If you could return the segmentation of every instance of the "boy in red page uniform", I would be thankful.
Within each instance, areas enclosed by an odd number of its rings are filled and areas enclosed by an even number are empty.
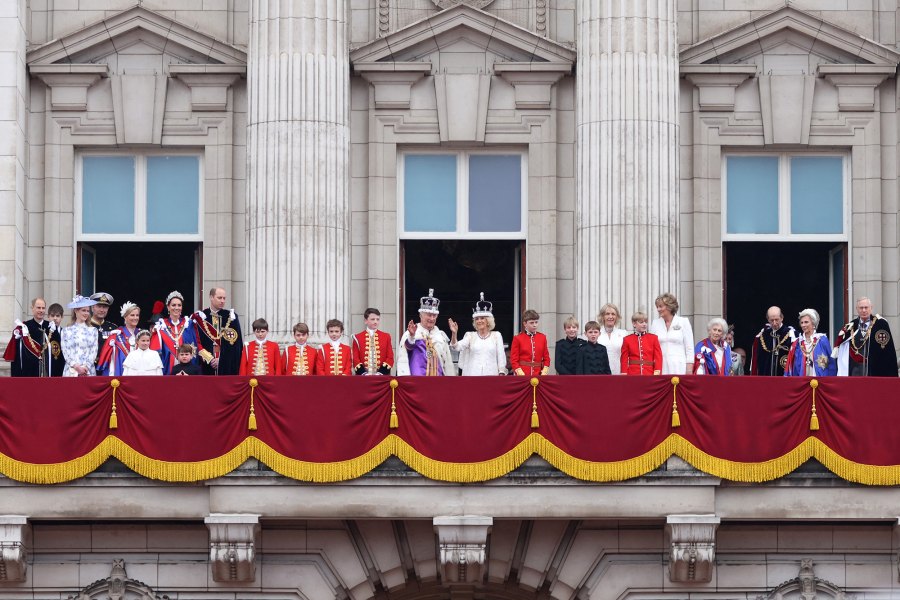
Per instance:
[[[366,329],[356,334],[352,339],[352,359],[355,375],[390,375],[394,362],[394,356],[391,335],[378,329],[381,317],[379,309],[374,308],[367,308],[364,314]]]
[[[642,312],[635,312],[632,317],[634,333],[624,338],[621,354],[621,373],[628,375],[657,375],[661,373],[662,363],[662,353],[658,338],[655,334],[647,333],[648,321],[646,314]]]
[[[351,348],[347,345],[340,342],[344,331],[343,323],[339,320],[333,319],[327,322],[326,328],[330,341],[322,345],[317,352],[315,374],[333,376],[352,375]]]
[[[239,375],[246,376],[281,375],[280,349],[277,343],[266,339],[268,334],[269,326],[265,320],[260,318],[254,321],[252,325],[256,339],[248,343],[242,356]]]
[[[510,348],[510,360],[513,371],[518,375],[532,376],[545,375],[549,372],[550,358],[546,335],[537,331],[540,317],[536,311],[530,309],[523,312],[523,332],[518,334],[513,338]]]
[[[308,343],[309,327],[304,323],[300,322],[293,326],[293,335],[295,340],[295,344],[288,346],[285,350],[282,356],[282,374],[293,376],[304,376],[313,375],[316,363],[316,351]]]

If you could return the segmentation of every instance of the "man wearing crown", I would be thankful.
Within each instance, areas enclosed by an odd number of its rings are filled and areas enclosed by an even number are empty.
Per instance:
[[[193,319],[198,328],[199,356],[203,364],[205,375],[235,375],[239,373],[243,351],[243,344],[240,323],[236,312],[232,309],[226,309],[227,294],[224,288],[212,287],[209,294],[210,307],[195,313]]]
[[[411,319],[399,344],[397,358],[397,374],[426,376],[456,375],[456,369],[453,363],[447,335],[436,326],[440,300],[434,297],[434,290],[429,288],[429,294],[420,299],[419,318],[418,326]]]
[[[872,313],[871,300],[865,296],[856,301],[857,318],[844,326],[836,337],[832,356],[837,359],[838,376],[871,376],[898,377],[895,347],[887,321],[879,315]]]
[[[366,329],[352,337],[352,358],[355,375],[389,375],[394,364],[394,356],[392,342],[390,334],[379,329],[381,315],[379,310],[375,308],[367,308],[364,314]]]
[[[4,359],[11,362],[11,375],[15,377],[35,377],[46,375],[49,360],[45,352],[51,332],[51,322],[45,319],[46,304],[44,298],[34,298],[31,302],[31,310],[33,318],[24,322],[16,320],[12,336],[4,354]]]

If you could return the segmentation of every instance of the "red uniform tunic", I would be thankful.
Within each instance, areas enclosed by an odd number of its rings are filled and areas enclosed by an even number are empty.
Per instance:
[[[295,344],[286,348],[282,356],[282,375],[300,376],[313,375],[316,364],[316,351],[310,346],[306,344],[301,348]]]
[[[251,375],[255,376],[268,375],[280,375],[282,372],[279,347],[276,342],[266,341],[261,344],[255,339],[247,344],[245,351],[242,355],[240,370],[239,375],[244,376]]]
[[[633,334],[626,336],[623,340],[621,355],[621,372],[627,375],[649,375],[658,374],[662,368],[662,353],[658,338],[655,334],[645,333],[643,334]]]
[[[546,373],[550,365],[550,357],[546,335],[537,331],[533,336],[525,332],[517,334],[513,339],[510,348],[510,360],[513,371],[518,374],[523,374],[529,377]]]
[[[328,343],[320,347],[316,354],[316,358],[315,375],[334,375],[339,376],[352,374],[351,368],[352,364],[350,347],[345,344],[338,345],[339,350],[336,353],[332,344]]]
[[[379,330],[372,333],[367,329],[355,335],[352,339],[352,360],[354,372],[358,375],[373,375],[379,373],[385,375],[389,375],[394,363],[393,345],[390,334]]]

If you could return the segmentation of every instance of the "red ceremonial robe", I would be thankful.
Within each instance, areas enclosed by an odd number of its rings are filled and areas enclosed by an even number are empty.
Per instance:
[[[242,356],[239,375],[244,376],[251,375],[255,376],[270,375],[280,375],[282,371],[282,362],[280,358],[280,350],[277,342],[267,341],[260,343],[257,339],[248,343]]]
[[[282,375],[299,376],[313,375],[316,364],[316,351],[310,345],[306,344],[301,348],[294,344],[286,348],[282,356]]]
[[[316,375],[351,375],[351,348],[345,344],[340,344],[338,352],[335,352],[331,343],[327,343],[320,347],[317,353],[315,372]]]

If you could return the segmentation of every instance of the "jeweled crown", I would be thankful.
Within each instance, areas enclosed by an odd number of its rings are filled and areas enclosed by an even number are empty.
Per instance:
[[[429,289],[428,295],[420,298],[420,307],[418,312],[423,313],[439,314],[439,308],[440,300],[434,296],[434,289]]]
[[[480,292],[480,300],[476,304],[473,310],[473,318],[482,317],[492,317],[492,303],[485,300],[484,297],[484,292]]]

